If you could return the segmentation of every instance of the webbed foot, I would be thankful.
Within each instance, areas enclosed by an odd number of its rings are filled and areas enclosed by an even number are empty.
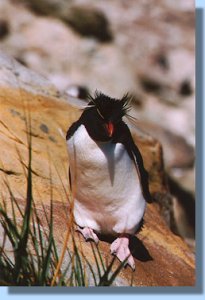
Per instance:
[[[99,240],[97,235],[96,234],[91,228],[87,227],[82,228],[78,226],[76,230],[76,231],[80,232],[83,236],[86,242],[89,241],[94,241],[96,245],[97,243],[98,245]]]
[[[111,245],[110,250],[111,250],[111,254],[115,255],[121,262],[125,262],[126,258],[127,260],[125,266],[128,265],[132,268],[133,272],[135,269],[135,264],[133,256],[131,254],[129,247],[129,239],[128,235],[123,235],[121,236],[115,240],[114,241]]]

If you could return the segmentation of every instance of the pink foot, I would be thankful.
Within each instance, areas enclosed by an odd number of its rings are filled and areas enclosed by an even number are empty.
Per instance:
[[[97,245],[99,241],[99,240],[97,236],[91,228],[87,227],[82,228],[78,226],[76,230],[76,231],[80,232],[83,236],[85,238],[86,242],[90,240],[90,241],[94,241]]]
[[[133,270],[134,272],[135,268],[135,264],[134,259],[130,252],[129,247],[129,237],[126,235],[122,235],[122,236],[118,238],[112,243],[110,248],[111,252],[111,254],[116,255],[116,256],[121,262],[125,262],[126,258],[127,260],[125,266],[128,264]]]

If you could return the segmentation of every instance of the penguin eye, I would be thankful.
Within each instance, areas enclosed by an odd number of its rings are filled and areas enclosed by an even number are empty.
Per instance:
[[[102,119],[104,120],[105,119],[104,116],[103,116],[98,108],[96,108],[97,110],[97,112]]]

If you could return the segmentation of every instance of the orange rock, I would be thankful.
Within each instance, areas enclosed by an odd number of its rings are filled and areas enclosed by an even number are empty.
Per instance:
[[[52,187],[54,210],[54,234],[60,251],[67,229],[67,224],[69,216],[68,197],[69,192],[68,185],[68,158],[65,139],[65,133],[71,123],[79,117],[80,111],[69,104],[64,100],[54,97],[55,93],[52,86],[49,94],[49,86],[45,87],[46,93],[41,89],[36,90],[36,86],[29,83],[19,90],[10,84],[2,83],[0,75],[0,189],[1,193],[0,200],[4,199],[8,205],[9,210],[10,197],[6,182],[10,187],[14,196],[18,199],[19,205],[24,205],[26,196],[26,168],[28,161],[28,152],[26,120],[30,117],[32,137],[32,165],[33,195],[42,223],[45,218],[41,202],[45,205],[46,210],[50,210],[50,192]],[[128,268],[122,270],[115,281],[114,285],[130,285],[132,278],[133,286],[195,286],[195,266],[194,255],[182,239],[171,232],[161,214],[161,208],[158,203],[148,204],[145,216],[145,223],[142,230],[136,236],[132,238],[130,246],[133,251],[136,262],[136,269],[134,273]],[[154,138],[148,136],[132,125],[133,136],[142,153],[146,167],[150,175],[150,189],[153,194],[157,193],[163,197],[169,197],[165,181],[161,146]],[[91,264],[95,266],[95,261],[90,244],[83,241],[76,232],[75,236],[77,244]],[[103,258],[107,261],[111,261],[112,257],[109,250],[110,241],[107,237],[102,237],[99,246]],[[119,263],[115,261],[113,271]],[[68,246],[72,248],[72,244],[69,239]]]

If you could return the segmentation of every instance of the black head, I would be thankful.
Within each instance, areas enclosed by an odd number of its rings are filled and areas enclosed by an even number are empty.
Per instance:
[[[124,95],[121,99],[117,99],[113,98],[107,96],[102,93],[96,91],[93,98],[91,95],[88,99],[90,100],[86,108],[83,113],[84,124],[89,134],[94,140],[99,141],[108,141],[112,139],[115,132],[119,123],[122,122],[122,119],[126,114],[129,109],[129,103],[131,98],[128,94]]]

